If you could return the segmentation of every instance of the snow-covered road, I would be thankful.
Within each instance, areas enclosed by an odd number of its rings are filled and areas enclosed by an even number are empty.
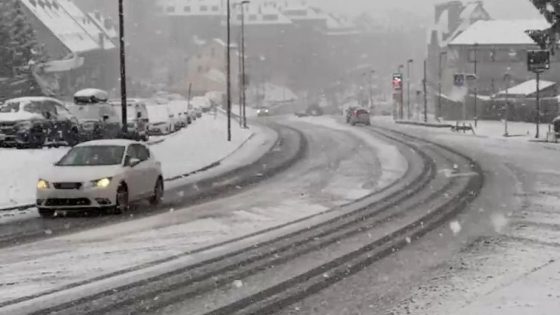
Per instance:
[[[0,253],[0,263],[4,276],[0,285],[0,302],[36,294],[122,270],[131,268],[170,256],[179,255],[213,244],[299,219],[349,202],[378,190],[400,178],[407,170],[406,162],[394,146],[373,138],[359,129],[336,125],[327,118],[320,126],[312,125],[306,120],[289,123],[306,132],[309,143],[308,157],[285,173],[248,191],[219,200],[185,209],[169,209],[168,213],[109,226],[6,249]],[[138,277],[147,276],[137,273]]]
[[[520,138],[501,138],[498,124],[486,128],[487,135],[457,134],[447,130],[420,127],[395,125],[386,118],[373,120],[374,124],[389,127],[451,147],[471,157],[482,165],[485,175],[485,185],[482,193],[462,215],[388,258],[338,283],[282,313],[291,315],[295,309],[304,314],[431,314],[493,314],[539,314],[548,315],[557,314],[560,306],[560,231],[560,174],[558,170],[560,145],[530,142],[531,135]],[[521,125],[519,130],[530,126]]]

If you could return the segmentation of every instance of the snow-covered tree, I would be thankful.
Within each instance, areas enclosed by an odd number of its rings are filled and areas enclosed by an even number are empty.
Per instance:
[[[534,5],[551,25],[550,29],[542,30],[528,30],[528,33],[535,42],[543,49],[550,49],[554,54],[558,40],[560,37],[560,0],[530,0]]]
[[[6,77],[14,75],[14,69],[18,67],[26,66],[33,56],[33,49],[37,44],[34,31],[26,18],[25,14],[22,9],[19,0],[0,0],[0,77]]]

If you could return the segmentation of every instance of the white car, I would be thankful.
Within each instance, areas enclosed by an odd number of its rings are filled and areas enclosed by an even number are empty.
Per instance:
[[[156,160],[148,147],[141,143],[128,140],[99,140],[82,143],[76,146],[71,150],[45,174],[41,176],[37,183],[36,205],[41,216],[46,217],[53,217],[58,209],[63,211],[83,209],[112,210],[117,213],[121,213],[127,210],[130,203],[146,199],[153,205],[158,205],[164,195],[164,181],[162,176],[161,163]]]
[[[166,105],[151,105],[147,107],[149,120],[150,121],[148,129],[148,132],[150,136],[166,135],[175,132],[175,125],[171,117],[171,113]]]

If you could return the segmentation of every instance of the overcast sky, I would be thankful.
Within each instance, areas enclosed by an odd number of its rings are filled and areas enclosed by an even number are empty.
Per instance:
[[[434,10],[434,4],[444,2],[441,0],[310,0],[310,1],[341,12],[352,14],[359,14],[360,12],[367,11],[374,14],[383,16],[385,12],[390,12],[396,9],[402,9],[416,13],[423,16],[432,18]],[[538,13],[529,0],[482,0],[485,6],[494,19],[519,19],[539,17]]]

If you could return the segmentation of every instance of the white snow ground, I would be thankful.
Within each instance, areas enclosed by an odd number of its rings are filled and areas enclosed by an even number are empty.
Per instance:
[[[166,140],[151,146],[155,156],[162,162],[164,177],[168,178],[197,170],[223,159],[235,151],[255,133],[264,132],[260,127],[249,130],[239,128],[238,124],[233,124],[232,131],[232,142],[226,142],[226,121],[224,116],[219,115],[215,118],[211,115],[205,115],[187,128],[185,128],[174,134],[162,138]],[[2,162],[0,166],[0,208],[10,207],[25,204],[33,204],[35,199],[35,183],[42,172],[58,160],[67,152],[68,148],[49,149],[45,148],[38,150],[1,149]],[[267,137],[275,137],[268,132]],[[252,144],[261,145],[253,140]]]
[[[263,195],[252,192],[197,206],[192,209],[172,209],[167,213],[156,216],[118,224],[2,250],[0,258],[3,277],[0,283],[0,302],[47,291],[80,281],[86,280],[120,270],[148,263],[275,226],[327,210],[325,206],[303,196],[299,198],[285,198],[289,195],[298,194],[297,186],[278,187],[273,182]],[[374,146],[376,151],[382,153],[379,160],[382,172],[380,176],[383,186],[393,182],[406,173],[407,165],[396,149],[380,141],[373,140],[367,132],[354,128],[351,132],[365,140],[367,146]],[[333,119],[316,120],[308,119],[308,121],[332,128],[350,131],[350,127],[338,125]],[[349,197],[356,198],[372,191],[346,191],[338,192]],[[246,198],[252,198],[255,206],[247,207]],[[181,258],[183,264],[188,262],[191,256]],[[141,276],[146,276],[148,271],[144,270]],[[169,263],[177,265],[179,261]]]

